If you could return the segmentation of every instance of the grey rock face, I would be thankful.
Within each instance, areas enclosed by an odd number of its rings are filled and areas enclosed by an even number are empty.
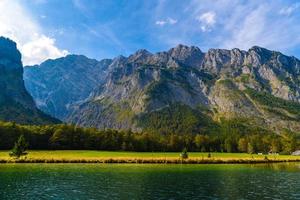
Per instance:
[[[25,67],[24,79],[26,87],[34,98],[39,108],[49,114],[62,120],[72,111],[73,105],[82,102],[88,98],[94,89],[101,85],[106,77],[109,65],[112,64],[112,60],[108,59],[99,61],[85,57],[85,56],[70,55],[63,58],[47,61],[38,66],[29,66]]]
[[[152,54],[146,50],[140,50],[128,57],[120,56],[101,65],[99,72],[103,77],[90,75],[91,71],[96,72],[94,64],[90,65],[91,70],[84,71],[83,69],[75,67],[68,69],[70,64],[60,65],[56,67],[48,67],[49,71],[44,69],[46,73],[42,77],[53,73],[53,77],[47,81],[41,79],[36,83],[38,73],[32,70],[30,77],[34,77],[30,82],[27,74],[27,86],[37,101],[47,102],[51,100],[53,105],[64,107],[68,105],[73,105],[71,109],[66,108],[59,116],[66,121],[85,126],[94,126],[100,128],[111,128],[141,130],[137,120],[139,115],[161,110],[173,104],[182,104],[194,109],[205,109],[213,119],[226,118],[230,119],[239,118],[250,118],[262,126],[267,126],[273,129],[279,129],[276,124],[280,124],[281,128],[287,127],[294,130],[300,130],[300,125],[297,117],[290,113],[284,106],[275,112],[254,95],[255,92],[268,94],[280,102],[284,101],[296,103],[300,103],[300,63],[298,59],[284,55],[279,52],[272,51],[256,46],[246,51],[235,49],[230,50],[220,49],[210,49],[207,53],[203,53],[198,47],[191,47],[179,45],[167,51]],[[64,89],[57,91],[46,85],[57,82],[54,77],[61,77]],[[72,77],[78,76],[81,71],[81,77],[92,79],[90,86],[85,88],[86,82],[74,81]],[[60,98],[54,98],[56,93],[63,97],[69,96],[68,100],[58,104]],[[35,87],[44,87],[45,94],[41,96],[42,89],[30,89]],[[49,107],[50,103],[46,103],[46,107],[49,113],[54,113]],[[282,116],[278,116],[278,112],[282,112]],[[43,71],[43,66],[39,66],[40,70]],[[76,87],[72,83],[76,82]],[[82,63],[87,62],[83,59]]]
[[[134,54],[128,57],[128,62],[133,63],[144,63],[148,61],[148,60],[152,55],[151,53],[144,49],[140,49],[142,50],[139,50]]]
[[[79,109],[79,114],[75,112],[68,119],[73,122],[77,122],[72,116],[83,116],[87,113],[92,113],[95,108],[95,104],[99,107],[104,107],[108,105],[115,105],[121,102],[126,103],[133,116],[161,109],[174,103],[181,103],[189,106],[195,108],[199,105],[206,107],[213,111],[216,118],[221,117],[232,118],[236,117],[249,118],[256,118],[258,123],[267,123],[271,124],[276,121],[276,123],[284,124],[286,123],[267,112],[246,93],[243,91],[249,88],[255,89],[258,93],[263,91],[280,98],[296,102],[299,102],[299,61],[292,57],[285,56],[278,52],[274,52],[260,47],[253,47],[248,51],[244,51],[237,49],[230,50],[216,49],[211,49],[207,53],[203,53],[196,47],[187,47],[182,45],[178,45],[167,52],[163,52],[152,54],[144,50],[138,52],[126,60],[124,59],[122,65],[116,67],[110,74],[105,85],[92,99],[99,100],[98,104],[93,103],[93,100],[88,102],[84,108],[84,113]],[[101,127],[105,127],[100,124],[107,122],[105,126],[124,128],[138,128],[133,120],[123,124],[118,121],[115,125],[116,119],[108,117],[113,113],[116,115],[120,114],[120,110],[117,112],[100,112],[97,118],[93,117],[94,122],[90,124],[88,119],[78,122],[81,124]]]
[[[37,124],[54,123],[59,121],[46,115],[36,108],[35,104],[32,98],[26,90],[24,84],[23,77],[23,68],[21,60],[21,53],[17,50],[16,43],[6,38],[0,37],[0,91],[1,89],[0,98],[0,120],[8,121],[12,121],[24,124]]]
[[[169,55],[181,64],[194,67],[200,67],[203,61],[204,55],[201,50],[197,47],[191,46],[192,47],[185,46],[180,44],[176,47],[169,50],[168,53]]]

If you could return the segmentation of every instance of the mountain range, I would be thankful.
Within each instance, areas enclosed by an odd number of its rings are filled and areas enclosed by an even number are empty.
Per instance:
[[[179,45],[165,52],[151,53],[144,49],[138,51],[128,57],[120,56],[113,59],[106,59],[99,61],[79,55],[70,55],[62,58],[46,61],[39,65],[24,67],[24,76],[25,86],[34,99],[38,107],[44,112],[65,122],[87,127],[123,129],[131,129],[135,131],[144,131],[166,133],[208,133],[216,131],[223,121],[240,121],[251,127],[264,129],[276,132],[287,130],[300,132],[300,62],[296,57],[287,56],[282,53],[255,46],[246,51],[235,48],[231,50],[221,49],[211,49],[206,52],[201,51],[198,47]]]

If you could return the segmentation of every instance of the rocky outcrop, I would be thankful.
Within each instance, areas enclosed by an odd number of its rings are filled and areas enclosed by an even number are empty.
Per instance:
[[[27,124],[48,124],[55,123],[59,122],[59,121],[43,113],[37,109],[34,102],[32,98],[26,90],[24,85],[23,76],[23,68],[21,60],[21,53],[17,50],[16,43],[6,38],[0,37],[0,91],[1,89],[0,98],[0,120],[7,121],[13,121],[18,123]]]

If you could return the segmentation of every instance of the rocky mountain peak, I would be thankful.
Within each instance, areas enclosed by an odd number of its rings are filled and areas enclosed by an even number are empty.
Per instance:
[[[200,49],[198,47],[194,46],[189,46],[181,44],[178,44],[176,47],[172,48],[167,52],[169,52],[171,56],[176,57],[176,54],[192,52],[195,52],[202,53]]]
[[[16,62],[20,62],[21,58],[21,54],[20,53],[17,49],[17,46],[15,42],[9,39],[4,37],[0,37],[0,56],[7,59],[10,59]]]
[[[67,56],[55,59],[49,59],[40,64],[41,67],[51,67],[57,63],[58,61],[64,63],[66,68],[69,67],[71,68],[75,66],[70,63],[86,62],[93,61],[97,62],[95,61],[97,60],[90,59],[83,55],[68,54]]]
[[[131,62],[138,62],[143,63],[147,61],[153,54],[148,51],[145,49],[140,49],[130,56],[129,55],[128,61]]]
[[[103,59],[99,61],[101,64],[110,65],[112,63],[112,59]]]
[[[205,55],[205,60],[203,64],[203,68],[204,68],[215,73],[217,73],[222,69],[220,68],[224,68],[224,66],[227,66],[231,64],[231,52],[230,50],[222,49],[209,49],[207,53]]]
[[[265,48],[258,46],[254,46],[250,48],[249,51],[249,52],[254,51],[258,53],[264,53],[262,54],[266,53],[265,54],[273,52]]]
[[[66,55],[64,58],[68,60],[79,60],[88,59],[93,60],[89,58],[84,55],[68,54],[70,55]]]
[[[136,51],[134,55],[152,55],[152,53],[145,49],[140,49]]]
[[[125,56],[121,55],[118,56],[113,59],[112,60],[109,66],[109,69],[112,70],[115,68],[121,67],[124,66],[127,61],[127,58]]]
[[[202,62],[204,57],[204,53],[197,47],[193,46],[187,46],[180,44],[175,47],[170,49],[168,52],[169,55],[176,60],[180,62],[180,64],[186,65],[189,66],[198,67],[200,66]]]
[[[117,63],[122,63],[127,61],[127,58],[125,56],[121,55],[120,55],[116,57],[112,60],[112,64]]]
[[[248,50],[248,52],[251,58],[255,65],[258,65],[263,64],[267,62],[271,59],[273,52],[265,48],[263,48],[258,46],[254,46]]]

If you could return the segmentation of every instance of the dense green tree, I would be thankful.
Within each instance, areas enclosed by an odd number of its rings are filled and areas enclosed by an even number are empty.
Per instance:
[[[197,151],[205,152],[209,151],[209,137],[207,135],[203,135],[197,134],[195,137],[194,142],[197,149]]]
[[[224,142],[224,144],[226,152],[232,153],[230,152],[236,152],[237,149],[237,145],[234,137],[227,137]]]
[[[249,142],[247,146],[247,151],[250,155],[251,154],[255,153],[255,149],[252,143]]]
[[[238,142],[238,150],[241,152],[247,152],[248,150],[248,142],[246,138],[240,138]]]
[[[24,135],[21,135],[18,139],[13,148],[10,154],[9,154],[11,157],[20,158],[20,157],[28,154],[26,151],[28,147],[28,144],[25,139]]]
[[[98,130],[94,128],[82,128],[71,125],[62,124],[58,125],[34,126],[27,126],[6,122],[0,122],[0,149],[10,149],[22,134],[30,144],[29,149],[83,149],[106,150],[141,151],[181,151],[184,147],[188,147],[189,151],[216,152],[240,152],[257,153],[262,152],[266,153],[270,151],[289,154],[299,148],[300,134],[286,131],[279,135],[269,132],[258,131],[254,129],[240,131],[232,131],[238,128],[243,127],[240,122],[230,122],[225,130],[218,133],[210,134],[161,134],[149,132],[134,133],[130,130],[124,131],[120,131],[107,129],[103,130]]]
[[[273,140],[272,138],[270,151],[272,151],[272,153],[276,153],[281,152],[281,148],[282,150],[281,145],[281,141],[278,139],[274,138]]]

